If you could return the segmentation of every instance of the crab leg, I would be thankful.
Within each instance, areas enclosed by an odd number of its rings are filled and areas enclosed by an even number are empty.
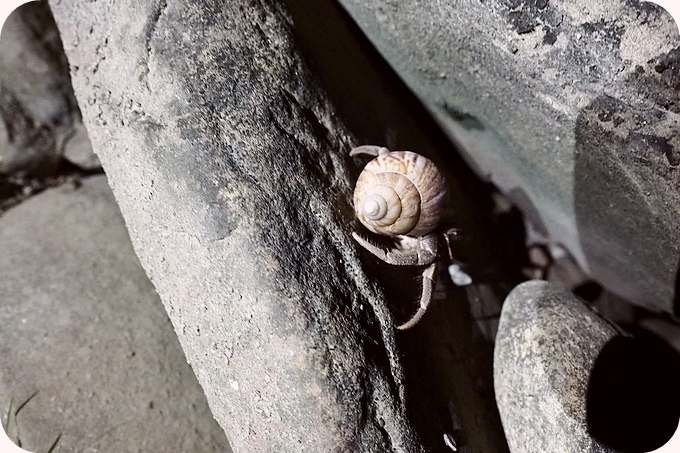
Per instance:
[[[436,263],[433,263],[423,271],[423,288],[419,308],[412,318],[405,323],[396,328],[400,330],[405,330],[412,327],[418,323],[425,313],[431,301],[432,297],[436,267]]]
[[[389,248],[387,251],[375,245],[356,232],[352,232],[352,236],[359,244],[376,257],[389,264],[407,266],[430,265],[436,259],[437,243],[437,239],[435,235],[429,235],[417,239],[408,237],[408,246],[404,249]],[[401,240],[405,241],[407,238],[402,237]]]
[[[390,150],[384,147],[377,146],[373,145],[364,145],[353,148],[349,153],[350,156],[355,156],[361,154],[368,155],[374,157],[381,155],[386,154],[390,152]]]
[[[364,248],[372,254],[386,263],[394,265],[411,266],[418,265],[418,249],[412,249],[406,250],[388,249],[387,251],[380,247],[375,245],[354,231],[351,236]]]

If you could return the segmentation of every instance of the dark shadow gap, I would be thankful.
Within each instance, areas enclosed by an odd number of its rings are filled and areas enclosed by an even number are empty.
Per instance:
[[[637,337],[618,336],[609,341],[601,351],[595,363],[590,377],[587,394],[587,422],[589,430],[594,439],[622,453],[643,453],[658,449],[671,438],[678,426],[680,413],[680,355],[662,341],[650,335],[643,335],[641,331]]]

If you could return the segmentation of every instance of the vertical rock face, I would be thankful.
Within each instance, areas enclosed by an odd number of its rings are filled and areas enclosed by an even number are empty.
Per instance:
[[[481,174],[499,186],[526,214],[536,234],[565,245],[588,272],[611,290],[642,306],[675,313],[674,293],[680,250],[675,239],[680,215],[680,193],[677,182],[678,154],[680,150],[678,118],[678,52],[680,41],[677,23],[658,5],[638,0],[612,0],[595,3],[583,0],[521,1],[517,0],[433,2],[370,0],[339,0],[357,23],[409,86],[415,91],[463,150],[467,159]]]
[[[349,233],[350,206],[349,139],[293,47],[286,14],[276,2],[216,1],[175,2],[134,0],[85,2],[50,1],[69,61],[74,88],[93,144],[105,168],[140,259],[161,296],[188,359],[204,389],[214,416],[225,430],[235,451],[425,451],[406,418],[402,368],[395,350],[392,320],[379,294],[363,275]]]

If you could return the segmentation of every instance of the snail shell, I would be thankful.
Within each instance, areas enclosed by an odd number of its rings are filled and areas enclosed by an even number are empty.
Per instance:
[[[368,163],[357,180],[353,199],[356,216],[366,228],[375,233],[388,236],[405,235],[417,237],[430,233],[438,226],[442,218],[448,196],[446,180],[431,160],[410,151],[395,151],[380,155]]]

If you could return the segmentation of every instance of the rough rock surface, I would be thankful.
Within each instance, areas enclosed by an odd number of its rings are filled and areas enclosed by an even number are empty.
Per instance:
[[[62,154],[63,158],[80,169],[86,171],[101,170],[101,165],[98,158],[92,148],[86,128],[80,120],[73,125],[72,132],[62,149]]]
[[[287,16],[276,2],[158,1],[127,0],[112,2],[73,3],[55,0],[51,4],[71,66],[73,83],[93,145],[105,167],[140,259],[162,298],[187,357],[205,391],[213,414],[226,431],[235,451],[425,451],[408,419],[402,366],[395,344],[393,321],[380,292],[365,276],[349,233],[353,214],[349,202],[352,163],[346,153],[351,143],[293,47]]]
[[[0,38],[0,176],[17,173],[41,176],[56,171],[64,155],[70,162],[87,170],[98,169],[100,165],[90,146],[82,146],[88,143],[87,133],[82,124],[80,114],[70,82],[68,64],[63,52],[59,34],[46,1],[32,1],[21,6],[12,13],[3,26]]]
[[[673,299],[680,252],[676,238],[680,215],[680,193],[677,168],[680,162],[678,85],[680,81],[680,36],[674,19],[656,4],[635,0],[608,0],[594,3],[587,0],[513,0],[432,2],[373,0],[339,0],[377,48],[439,120],[481,175],[498,185],[529,218],[535,237],[548,237],[550,241],[564,244],[592,276],[611,290],[640,305],[667,312],[678,312]]]
[[[504,304],[495,345],[494,378],[496,397],[509,446],[512,453],[557,451],[564,452],[614,452],[589,436],[587,421],[587,397],[589,376],[600,351],[618,332],[614,327],[596,315],[569,292],[542,281],[533,281],[519,285],[508,296]]]
[[[0,247],[2,251],[0,289],[0,410],[3,425],[13,440],[31,452],[46,452],[59,436],[55,452],[121,452],[144,451],[221,452],[230,451],[226,437],[210,412],[202,390],[186,361],[163,306],[134,253],[123,220],[103,175],[85,179],[80,187],[69,185],[46,191],[9,210],[0,217]]]
[[[597,314],[569,291],[543,281],[533,281],[519,285],[508,296],[503,307],[495,346],[494,371],[496,397],[510,449],[514,453],[555,451],[566,452],[647,452],[659,448],[668,441],[677,428],[680,415],[680,391],[676,388],[680,375],[680,362],[678,353],[660,342],[631,337]]]

